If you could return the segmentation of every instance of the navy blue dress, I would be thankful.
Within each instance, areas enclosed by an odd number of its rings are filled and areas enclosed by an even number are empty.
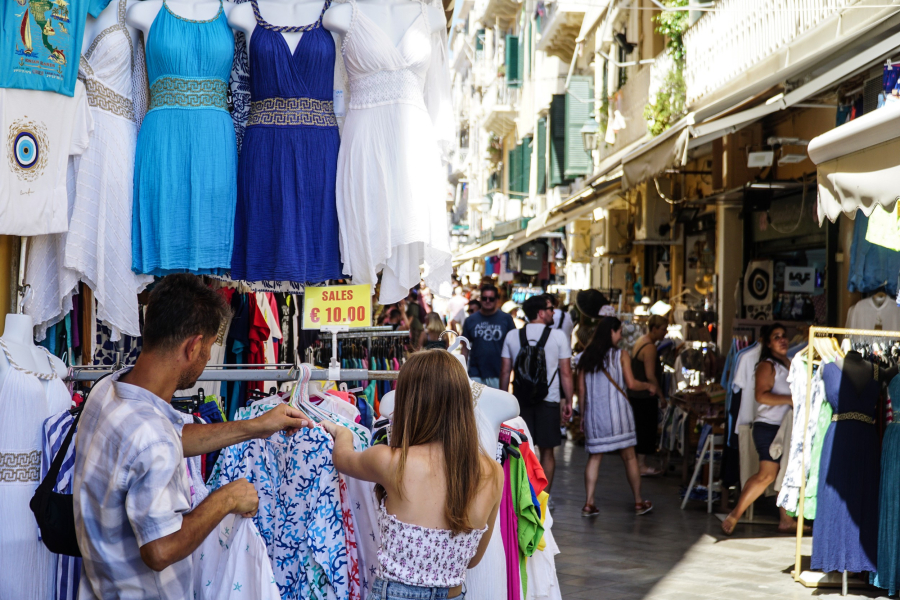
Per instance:
[[[817,497],[818,506],[813,531],[812,568],[824,571],[872,572],[876,570],[879,520],[880,453],[876,426],[855,418],[833,421],[826,432],[822,449]],[[849,378],[844,379],[841,369],[831,362],[822,368],[827,400],[833,406],[835,416],[858,412],[874,420],[881,385],[873,379],[859,391]]]
[[[238,191],[231,273],[231,279],[258,282],[318,283],[342,277],[338,222],[335,195],[335,181],[340,138],[333,107],[333,86],[336,51],[333,36],[321,26],[321,19],[306,27],[281,27],[272,25],[263,20],[254,2],[257,24],[250,38],[249,52],[251,108],[238,166]],[[280,31],[305,31],[293,54]]]

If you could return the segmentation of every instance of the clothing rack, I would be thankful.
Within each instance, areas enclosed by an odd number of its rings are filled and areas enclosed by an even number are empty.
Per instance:
[[[213,381],[234,382],[265,381],[288,382],[297,380],[297,372],[291,364],[268,364],[266,365],[209,365],[199,377],[197,381]],[[388,380],[396,380],[400,371],[369,371],[362,369],[341,369],[337,381]],[[71,368],[71,373],[64,380],[75,382],[88,382],[95,381],[108,374],[114,372],[110,366],[77,366]],[[335,380],[328,377],[329,369],[312,369],[311,380],[320,381]]]
[[[806,470],[810,449],[805,442],[805,435],[809,428],[812,393],[813,363],[817,351],[813,342],[817,335],[826,337],[845,336],[855,336],[900,339],[900,331],[868,330],[810,326],[808,335],[807,358],[807,390],[804,408],[804,427],[802,431],[804,438],[800,473],[801,481],[798,506],[795,563],[795,567],[792,574],[795,581],[807,587],[815,587],[837,585],[836,581],[830,580],[825,576],[806,575],[801,569],[801,547],[803,536],[805,495],[807,479]],[[847,571],[844,571],[841,578],[842,595],[847,595],[848,583]]]

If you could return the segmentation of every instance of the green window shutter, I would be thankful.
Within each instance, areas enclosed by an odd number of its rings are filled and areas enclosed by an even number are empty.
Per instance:
[[[537,146],[536,150],[537,154],[537,194],[545,194],[547,182],[546,172],[547,162],[547,141],[546,118],[540,118],[537,124]]]
[[[518,62],[517,73],[519,74],[520,78],[524,79],[526,71],[525,70],[525,58],[527,50],[526,43],[526,36],[520,36],[519,39]],[[520,82],[520,87],[522,85]]]
[[[476,38],[475,42],[476,46],[476,51],[482,51],[484,48],[485,29],[479,29],[476,33]]]
[[[508,154],[507,177],[508,187],[510,193],[519,191],[518,189],[519,185],[520,157],[520,146],[516,146],[515,148],[510,150]]]
[[[533,34],[533,22],[529,20],[526,27],[526,40],[525,47],[528,58],[528,64],[527,73],[530,78],[533,72],[534,55],[532,46]]]
[[[507,86],[511,88],[519,88],[521,85],[521,81],[519,69],[519,41],[518,36],[506,35],[505,60]]]
[[[531,136],[523,139],[521,158],[522,158],[521,162],[522,166],[521,171],[521,192],[526,195],[530,195],[530,185],[531,163],[533,144],[532,146],[533,139]]]
[[[590,174],[593,168],[591,154],[585,150],[581,133],[581,129],[591,117],[593,93],[592,84],[592,78],[588,76],[572,76],[566,97],[566,111],[565,115],[566,125],[566,135],[564,167],[564,178],[569,179]]]
[[[549,183],[550,187],[564,184],[564,161],[566,141],[566,95],[553,95],[550,108],[550,129],[548,138],[549,148]]]

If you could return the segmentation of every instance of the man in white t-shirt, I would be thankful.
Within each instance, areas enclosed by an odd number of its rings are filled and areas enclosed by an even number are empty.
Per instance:
[[[561,445],[560,422],[566,422],[572,417],[572,399],[573,389],[571,363],[572,353],[570,343],[561,329],[551,329],[544,346],[544,354],[547,371],[548,393],[544,399],[530,405],[524,405],[520,400],[520,416],[524,419],[533,438],[532,443],[540,449],[540,461],[548,481],[548,491],[552,484],[555,467],[554,447]],[[529,323],[525,326],[526,338],[530,345],[537,345],[548,327],[552,327],[553,309],[550,299],[545,295],[530,297],[522,306]],[[509,388],[510,376],[521,347],[519,330],[512,330],[506,335],[501,355],[500,389],[505,390]],[[560,395],[560,382],[564,396]]]

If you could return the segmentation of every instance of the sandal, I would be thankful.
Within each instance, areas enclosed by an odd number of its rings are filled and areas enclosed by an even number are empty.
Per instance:
[[[663,474],[661,470],[653,468],[649,468],[640,474],[641,477],[657,477]]]
[[[635,503],[634,509],[637,516],[646,514],[652,511],[653,507],[652,502],[645,500],[640,503]]]
[[[582,509],[581,513],[582,517],[592,517],[597,516],[600,512],[595,505],[591,504],[586,504]]]

